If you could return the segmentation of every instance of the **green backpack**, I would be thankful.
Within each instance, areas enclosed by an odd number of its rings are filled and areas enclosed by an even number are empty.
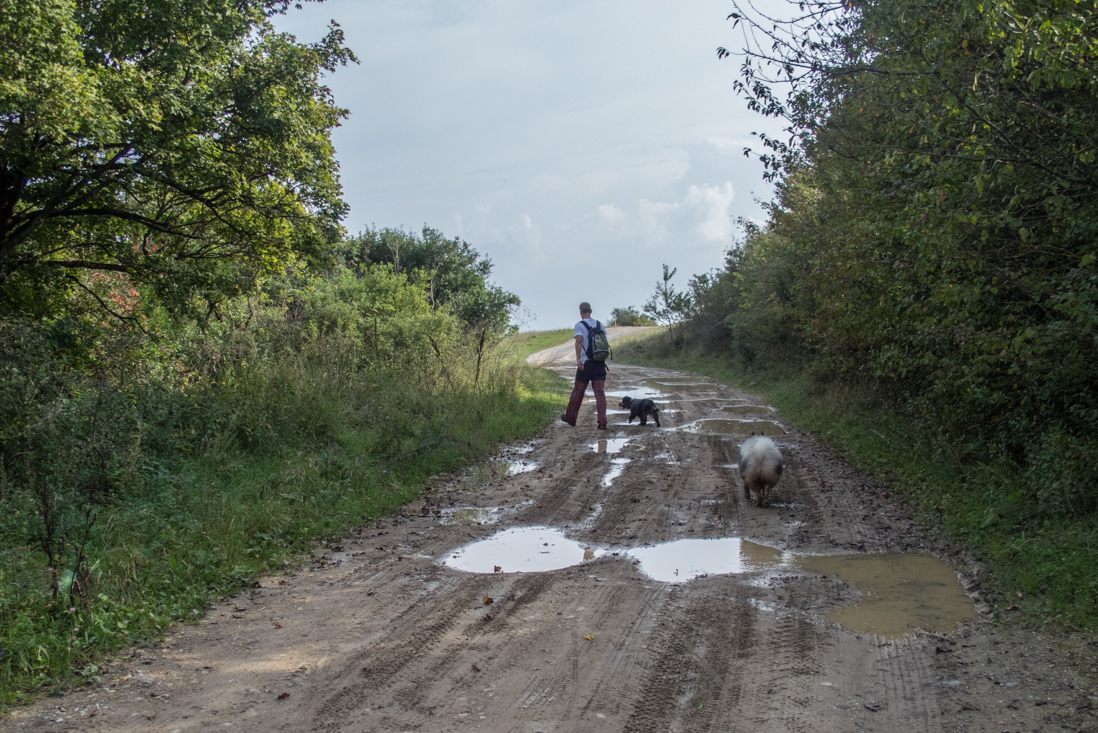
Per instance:
[[[601,323],[597,321],[594,327],[589,326],[585,321],[581,321],[588,332],[588,346],[587,351],[588,359],[596,361],[604,361],[608,358],[612,358],[612,352],[610,348],[607,334]]]

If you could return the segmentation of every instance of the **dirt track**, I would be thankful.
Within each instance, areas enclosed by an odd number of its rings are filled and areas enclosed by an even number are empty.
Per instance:
[[[337,545],[317,550],[312,563],[285,577],[264,577],[260,586],[212,609],[202,624],[174,629],[163,642],[115,663],[97,687],[42,701],[0,723],[0,730],[187,732],[220,729],[266,731],[699,731],[968,731],[1095,730],[1098,698],[1086,673],[1094,658],[1078,641],[992,626],[980,618],[949,634],[915,634],[894,640],[845,630],[827,621],[827,612],[859,601],[862,590],[835,577],[790,566],[701,577],[674,583],[653,579],[628,554],[675,540],[740,537],[789,553],[872,553],[934,550],[888,493],[770,411],[755,414],[787,429],[775,439],[786,457],[786,470],[768,510],[746,504],[736,480],[737,436],[675,430],[702,418],[752,415],[757,401],[736,390],[678,373],[613,365],[607,389],[619,395],[647,387],[661,390],[663,429],[625,424],[625,414],[612,413],[610,430],[597,432],[589,406],[575,429],[556,422],[542,437],[467,475],[441,478],[403,516],[370,523]],[[527,561],[517,552],[498,551],[499,572],[467,573],[439,564],[469,557],[458,548],[504,530],[535,526],[557,528],[599,556],[549,572],[510,572]],[[599,438],[629,439],[619,453],[598,453]],[[511,474],[507,460],[528,471]],[[967,580],[976,604],[975,579]]]

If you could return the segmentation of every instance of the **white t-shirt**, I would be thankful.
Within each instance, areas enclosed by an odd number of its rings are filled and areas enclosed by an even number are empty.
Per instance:
[[[587,352],[589,348],[589,342],[588,331],[583,324],[585,322],[593,329],[598,322],[595,318],[585,318],[575,324],[574,336],[583,336],[582,348],[580,358],[582,363],[586,363],[587,359]]]

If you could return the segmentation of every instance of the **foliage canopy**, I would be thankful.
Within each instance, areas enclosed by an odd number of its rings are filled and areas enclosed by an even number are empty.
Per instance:
[[[722,277],[734,295],[715,318],[740,329],[741,346],[766,327],[811,346],[819,373],[876,381],[936,425],[961,455],[1007,457],[1033,480],[1043,512],[1080,515],[1098,510],[1098,385],[1098,101],[1098,2],[1017,2],[1013,0],[871,0],[857,3],[791,3],[791,21],[774,23],[738,7],[733,19],[746,33],[739,88],[755,110],[786,120],[788,139],[763,138],[765,162],[780,186],[767,229],[752,231]]]
[[[121,278],[131,285],[147,285],[164,303],[182,311],[196,306],[195,297],[212,304],[238,292],[259,273],[279,270],[288,263],[324,259],[326,247],[336,240],[344,212],[330,132],[347,113],[335,105],[321,75],[355,59],[334,23],[321,43],[307,45],[274,30],[268,18],[286,8],[283,0],[161,0],[143,4],[132,0],[0,0],[0,309],[4,314],[55,315],[70,292],[81,289],[121,319],[130,316],[107,302],[104,294]]]
[[[513,310],[520,305],[519,297],[489,282],[492,265],[489,259],[480,255],[470,244],[458,238],[447,238],[440,231],[424,226],[419,234],[391,228],[369,229],[345,240],[340,249],[341,260],[347,267],[359,272],[375,264],[389,264],[395,273],[406,273],[413,281],[422,283],[432,309],[447,306],[470,330],[485,330],[490,333],[503,333],[509,326]]]

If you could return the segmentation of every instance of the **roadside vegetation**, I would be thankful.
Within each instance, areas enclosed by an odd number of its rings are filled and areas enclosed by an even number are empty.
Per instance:
[[[630,306],[625,308],[614,308],[611,313],[611,321],[606,325],[615,326],[653,326],[657,323],[646,314],[638,312],[635,307]]]
[[[0,1],[0,94],[5,112],[0,117],[0,454],[0,708],[38,692],[95,679],[104,652],[158,635],[168,624],[196,620],[209,602],[249,584],[258,573],[290,565],[309,545],[391,511],[417,494],[427,477],[468,465],[503,443],[533,435],[561,403],[558,381],[515,360],[507,346],[518,298],[490,283],[491,264],[467,243],[426,227],[419,233],[383,229],[346,236],[330,132],[344,115],[321,84],[322,74],[354,60],[335,25],[322,43],[308,46],[274,31],[267,18],[286,3],[215,1],[199,11],[170,2],[147,5]]]
[[[765,225],[744,224],[744,240],[728,252],[723,268],[695,276],[683,291],[673,288],[666,268],[651,307],[670,331],[618,356],[722,376],[771,398],[789,417],[847,450],[856,462],[902,487],[928,523],[975,550],[997,577],[1000,611],[1016,605],[1034,621],[1098,629],[1098,208],[1098,145],[1090,125],[1098,111],[1097,29],[1095,3],[911,2],[792,4],[797,20],[776,26],[740,7],[729,23],[749,30],[740,56],[741,92],[754,110],[786,120],[788,138],[762,138],[765,163],[778,188]]]

